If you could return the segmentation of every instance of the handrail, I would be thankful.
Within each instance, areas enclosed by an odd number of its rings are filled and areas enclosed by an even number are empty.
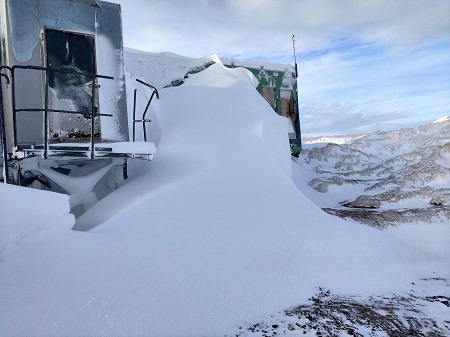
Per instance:
[[[0,73],[0,76],[6,78],[7,82],[7,84],[10,84],[10,82],[9,78],[6,74]]]
[[[102,75],[94,74],[95,73],[73,71],[67,70],[56,69],[45,67],[29,65],[21,66],[23,65],[14,65],[13,67],[3,66],[0,68],[7,68],[11,69],[12,73],[15,69],[22,69],[37,70],[53,72],[69,74],[84,76],[86,76],[96,78],[100,78],[113,80],[115,78],[114,77]]]
[[[91,107],[91,113],[87,114],[87,115],[91,116],[91,135],[90,139],[91,151],[91,159],[94,159],[95,149],[95,142],[94,137],[95,129],[94,120],[96,116],[105,116],[112,117],[112,114],[104,114],[96,113],[95,100],[96,89],[95,80],[98,78],[113,80],[114,77],[85,72],[55,69],[45,67],[29,65],[15,65],[12,67],[2,66],[11,70],[12,76],[12,96],[14,137],[14,143],[17,144],[17,123],[16,116],[17,112],[29,112],[33,111],[38,112],[44,112],[44,159],[48,158],[48,112],[65,113],[69,113],[86,115],[86,113],[82,113],[79,111],[73,111],[53,109],[49,109],[49,73],[59,73],[90,77],[92,80]],[[16,106],[15,78],[15,70],[17,69],[44,71],[45,73],[45,95],[44,108],[37,108],[17,109]]]
[[[3,174],[3,182],[8,183],[9,172],[8,171],[8,159],[6,139],[6,132],[5,119],[3,99],[3,90],[1,80],[0,83],[0,133],[2,145],[3,163],[2,176]],[[0,78],[3,77],[7,79],[7,84],[10,84],[10,79],[6,74],[0,73]],[[4,66],[0,66],[0,70],[4,69],[9,69],[11,72],[11,68]]]
[[[136,81],[152,89],[154,94],[155,93],[156,93],[158,100],[159,98],[159,94],[156,88],[153,86],[139,79],[136,79]]]
[[[0,71],[4,69],[10,70],[9,71],[12,76],[12,68],[8,66],[4,65],[2,66],[0,66]],[[8,85],[10,82],[8,77],[8,79]],[[4,75],[6,74],[1,74]]]
[[[150,119],[146,119],[146,114],[149,108],[151,102],[154,96],[156,95],[157,99],[159,99],[159,93],[157,89],[153,86],[141,80],[137,79],[136,80],[136,81],[148,87],[152,90],[152,93],[149,99],[145,108],[141,119],[139,120],[136,119],[136,101],[137,89],[134,90],[134,95],[133,116],[133,143],[135,140],[135,131],[136,123],[141,122],[142,122],[143,128],[143,132],[144,142],[147,142],[146,125],[147,122],[151,122],[151,120]]]

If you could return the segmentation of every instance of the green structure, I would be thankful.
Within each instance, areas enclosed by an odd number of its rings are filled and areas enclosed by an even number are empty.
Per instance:
[[[230,61],[226,66],[231,68],[238,67],[243,67],[249,70],[260,81],[256,89],[266,100],[269,103],[276,113],[289,119],[292,125],[292,129],[289,133],[289,141],[291,145],[292,155],[298,155],[301,150],[301,136],[299,115],[298,102],[297,75],[295,71],[289,65],[281,71],[279,65],[275,66],[270,65],[255,67],[254,64],[245,64],[245,62],[240,62]]]

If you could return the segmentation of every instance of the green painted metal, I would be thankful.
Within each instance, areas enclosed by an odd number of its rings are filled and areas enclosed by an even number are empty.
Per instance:
[[[280,92],[282,88],[283,80],[284,76],[288,75],[292,77],[293,74],[287,74],[289,70],[282,71],[272,70],[266,69],[262,67],[258,69],[256,68],[244,67],[252,72],[259,81],[259,83],[256,89],[261,95],[264,87],[274,87],[274,100],[275,104],[271,107],[280,115],[282,115],[281,111],[280,100]],[[292,90],[296,100],[297,82],[294,78],[292,81]]]
[[[238,65],[236,66],[233,61],[231,64],[225,64],[228,68],[243,67],[248,70],[258,79],[259,83],[256,89],[269,103],[277,114],[283,115],[282,108],[281,99],[287,95],[292,95],[293,100],[295,117],[291,115],[291,119],[295,133],[295,138],[290,137],[291,151],[293,155],[298,155],[302,149],[301,142],[301,136],[299,115],[298,102],[298,91],[297,80],[295,72],[288,68],[283,71],[268,69],[262,66],[260,68]],[[273,100],[271,94],[273,90]]]

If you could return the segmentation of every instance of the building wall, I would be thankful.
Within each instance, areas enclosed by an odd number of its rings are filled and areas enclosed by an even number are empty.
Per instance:
[[[95,37],[95,49],[97,73],[101,75],[112,76],[114,80],[99,79],[99,113],[112,114],[113,117],[100,117],[101,123],[101,140],[108,141],[129,141],[127,120],[125,84],[123,66],[123,48],[120,6],[116,4],[100,1],[96,1],[101,7],[93,6],[93,0],[1,0],[0,10],[2,47],[0,53],[2,65],[29,65],[46,67],[45,28],[82,34],[90,34]],[[45,105],[45,79],[44,72],[16,69],[16,109],[37,108],[43,109]],[[43,112],[17,112],[17,130],[16,137],[18,143],[42,143],[44,139],[44,133]],[[12,114],[11,103],[8,99],[12,87],[2,82],[4,90],[6,118],[9,140],[12,128]],[[67,114],[60,114],[62,119]]]

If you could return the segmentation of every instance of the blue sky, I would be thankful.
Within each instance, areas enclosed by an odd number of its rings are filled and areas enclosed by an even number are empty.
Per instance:
[[[445,0],[194,0],[119,0],[122,6],[125,46],[153,52],[168,51],[187,56],[195,57],[214,54],[241,59],[258,59],[282,63],[293,63],[292,34],[296,36],[297,59],[299,68],[299,91],[302,132],[308,134],[358,133],[379,130],[383,131],[420,125],[450,114],[450,1]]]

